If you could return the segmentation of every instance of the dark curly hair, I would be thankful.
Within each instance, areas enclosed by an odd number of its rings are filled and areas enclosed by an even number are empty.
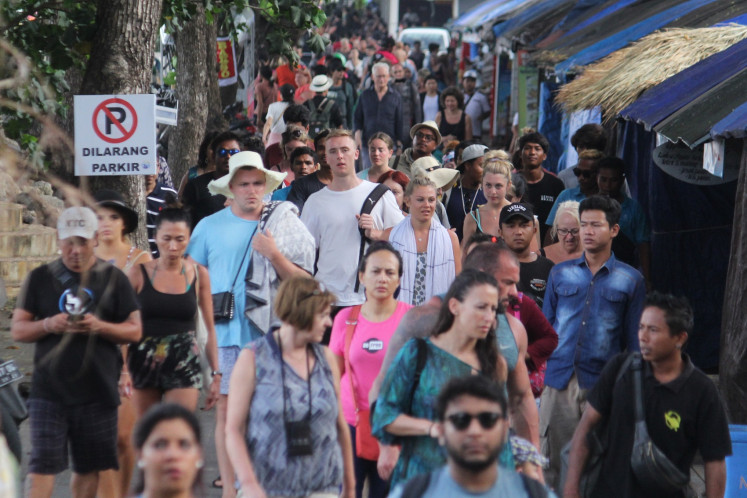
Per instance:
[[[457,100],[457,104],[459,109],[464,109],[464,98],[463,93],[456,87],[452,86],[448,87],[442,91],[440,97],[440,101],[441,107],[445,107],[445,101],[446,97],[451,96]]]

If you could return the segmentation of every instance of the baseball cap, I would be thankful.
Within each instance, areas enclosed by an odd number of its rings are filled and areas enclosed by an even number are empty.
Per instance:
[[[474,70],[469,70],[464,73],[463,78],[468,78],[475,79],[475,81],[478,77],[477,72]]]
[[[489,149],[487,146],[479,144],[474,144],[465,148],[462,152],[461,161],[457,169],[462,170],[466,162],[484,156]]]
[[[502,224],[517,216],[529,221],[534,221],[534,215],[532,209],[528,205],[520,203],[512,203],[501,210],[499,221],[499,224]]]
[[[98,221],[96,215],[93,210],[87,207],[71,207],[64,210],[60,215],[57,222],[58,240],[64,240],[73,237],[81,237],[87,239],[92,239],[97,231],[98,225]]]

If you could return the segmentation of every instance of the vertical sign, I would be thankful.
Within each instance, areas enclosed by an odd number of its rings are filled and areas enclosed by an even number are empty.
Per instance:
[[[233,44],[230,37],[219,37],[217,40],[216,50],[217,62],[219,67],[218,70],[219,86],[227,86],[237,83],[237,70],[235,60],[235,53]]]

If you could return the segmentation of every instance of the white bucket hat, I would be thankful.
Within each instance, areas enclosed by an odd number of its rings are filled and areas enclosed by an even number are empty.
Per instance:
[[[313,79],[309,88],[312,92],[321,93],[329,89],[333,84],[332,79],[325,75],[316,75]]]
[[[457,170],[443,167],[438,161],[438,160],[431,156],[427,156],[418,159],[413,162],[411,166],[411,171],[415,172],[417,170],[421,169],[425,171],[425,175],[432,181],[435,183],[437,188],[443,188],[450,185],[455,182],[460,173]]]
[[[229,160],[229,173],[218,179],[211,181],[208,185],[208,189],[212,195],[222,194],[228,198],[233,198],[229,185],[237,171],[243,168],[255,168],[263,172],[266,180],[265,194],[271,193],[281,185],[287,174],[269,170],[265,168],[261,157],[258,153],[250,151],[244,151],[231,156]]]

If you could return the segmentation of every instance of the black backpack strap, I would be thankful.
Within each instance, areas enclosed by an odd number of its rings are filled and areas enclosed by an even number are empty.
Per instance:
[[[401,496],[408,498],[421,498],[429,486],[431,478],[431,473],[420,474],[415,476],[407,481],[404,485]]]
[[[546,498],[548,495],[547,489],[538,481],[529,477],[525,473],[520,473],[521,478],[523,482],[524,487],[527,493],[530,498]]]
[[[360,215],[371,213],[374,207],[381,198],[389,189],[385,184],[377,184],[375,188],[374,188],[364,201],[360,211]],[[359,231],[361,239],[359,250],[358,265],[359,266],[365,251],[365,246],[368,239],[365,234],[365,231],[359,227]],[[356,278],[354,290],[357,294],[359,290],[360,284],[357,270],[356,273]]]
[[[625,373],[629,370],[635,359],[637,356],[640,360],[640,355],[637,353],[630,353],[621,365],[619,369],[615,380],[615,384],[617,384]]]
[[[417,351],[416,362],[416,369],[410,394],[410,406],[409,413],[412,414],[412,404],[415,391],[416,391],[426,363],[428,354],[428,348],[425,339],[421,338],[416,338]]]

